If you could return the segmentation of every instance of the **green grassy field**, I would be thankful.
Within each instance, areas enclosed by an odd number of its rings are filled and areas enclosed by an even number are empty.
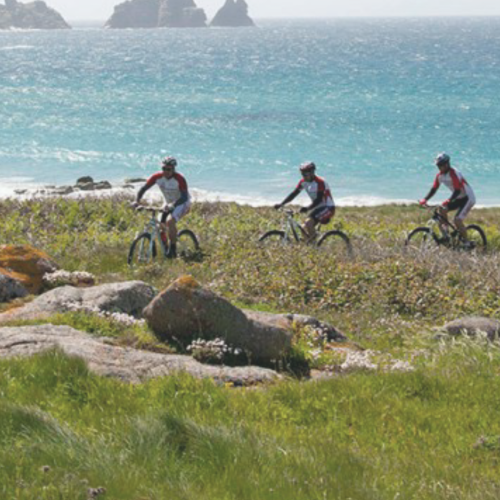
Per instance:
[[[277,251],[262,249],[256,242],[260,234],[281,224],[280,215],[267,208],[256,209],[229,204],[197,204],[185,223],[199,235],[204,253],[202,262],[161,262],[133,271],[126,264],[127,248],[146,218],[131,211],[123,200],[0,202],[0,243],[29,243],[49,253],[66,269],[93,272],[101,282],[142,279],[161,289],[185,273],[240,306],[278,312],[307,313],[334,324],[360,345],[412,361],[416,370],[410,373],[358,372],[316,382],[290,380],[274,386],[240,390],[182,377],[155,380],[136,387],[91,375],[82,362],[52,353],[30,359],[0,361],[0,499],[88,499],[90,488],[105,487],[102,498],[126,500],[177,499],[445,499],[497,499],[500,494],[500,390],[500,348],[481,339],[436,340],[433,329],[446,321],[470,314],[500,318],[500,236],[497,225],[500,209],[474,210],[470,219],[486,228],[491,250],[484,257],[445,249],[421,254],[403,251],[406,232],[425,222],[429,215],[415,207],[342,208],[332,225],[350,234],[356,252],[353,259],[335,256],[311,247],[294,245]],[[123,332],[102,320],[63,315],[57,319],[97,335],[134,338],[139,348],[154,348],[147,331]]]

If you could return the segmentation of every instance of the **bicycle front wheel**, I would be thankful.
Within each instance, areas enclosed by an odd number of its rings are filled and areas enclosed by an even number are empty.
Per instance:
[[[341,257],[352,257],[353,253],[352,246],[349,237],[341,231],[337,230],[333,230],[325,233],[318,241],[317,246],[322,249],[327,251],[332,254]]]
[[[427,227],[419,227],[412,231],[408,236],[404,245],[408,248],[416,250],[424,250],[429,249],[435,247],[438,243],[435,238],[433,231]]]
[[[466,227],[467,234],[467,238],[471,243],[471,250],[475,250],[479,252],[485,252],[487,249],[487,239],[485,234],[483,230],[480,226],[476,225],[470,225]]]
[[[156,249],[156,242],[151,240],[151,233],[143,233],[136,238],[132,243],[129,252],[128,259],[128,263],[130,266],[137,265],[143,265],[151,263],[155,259],[157,254]]]
[[[262,235],[259,239],[259,243],[263,246],[270,247],[274,246],[283,245],[287,243],[286,235],[284,231],[276,230],[271,230]]]
[[[188,229],[184,229],[178,233],[177,240],[177,255],[185,260],[194,260],[199,256],[200,252],[200,248],[198,240],[196,236],[192,231]]]

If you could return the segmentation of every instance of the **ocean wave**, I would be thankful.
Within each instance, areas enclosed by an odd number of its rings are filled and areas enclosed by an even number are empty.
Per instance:
[[[21,50],[29,50],[34,49],[37,47],[30,45],[13,45],[15,46],[10,46],[0,47],[0,51],[4,51]]]

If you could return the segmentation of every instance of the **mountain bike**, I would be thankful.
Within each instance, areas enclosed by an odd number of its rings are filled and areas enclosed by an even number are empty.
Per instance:
[[[487,248],[487,239],[484,231],[479,225],[471,224],[466,227],[467,235],[467,240],[464,240],[456,226],[439,213],[439,206],[425,206],[429,210],[433,210],[433,214],[426,226],[417,228],[410,232],[405,243],[406,247],[421,249],[443,246],[455,250],[468,251],[485,252]],[[440,227],[445,226],[448,230],[444,233]]]
[[[263,245],[269,246],[276,245],[287,245],[293,243],[307,242],[338,255],[352,256],[353,252],[351,243],[349,238],[346,234],[339,230],[330,230],[321,235],[318,228],[316,232],[316,237],[311,243],[308,236],[302,227],[294,218],[298,213],[291,209],[283,210],[285,215],[282,230],[271,230],[265,233],[259,238],[259,242]]]
[[[168,252],[168,247],[163,241],[161,237],[161,227],[157,215],[164,214],[170,215],[171,211],[166,211],[162,208],[154,207],[147,207],[139,206],[136,211],[143,211],[151,214],[151,218],[142,232],[137,234],[130,247],[128,258],[128,263],[130,266],[148,264],[152,262],[157,256],[159,250],[165,260]],[[200,255],[200,248],[197,236],[190,229],[184,229],[178,232],[177,239],[177,256],[185,260],[196,260]]]

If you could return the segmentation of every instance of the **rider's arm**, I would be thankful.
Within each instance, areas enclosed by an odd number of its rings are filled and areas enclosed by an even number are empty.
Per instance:
[[[139,203],[142,198],[147,191],[156,184],[157,180],[161,178],[163,176],[162,171],[158,173],[154,174],[147,180],[145,185],[138,191],[136,199],[136,203]]]
[[[462,188],[462,184],[455,171],[452,169],[450,173],[450,176],[452,180],[454,190],[452,195],[448,201],[449,202],[450,202],[456,199],[461,193]]]
[[[435,179],[433,186],[427,195],[424,199],[426,201],[427,201],[433,197],[436,193],[438,190],[440,186],[440,174],[438,174]]]
[[[142,198],[147,191],[153,186],[146,183],[142,188],[140,188],[137,194],[136,201],[136,203],[139,203]]]
[[[301,190],[298,186],[281,204],[281,205],[285,205],[291,202],[292,201],[300,194]]]
[[[188,189],[187,183],[185,178],[181,175],[181,174],[177,173],[173,175],[177,181],[179,186],[180,196],[178,200],[174,203],[174,207],[177,207],[187,202],[189,198]]]
[[[451,202],[455,200],[461,193],[461,191],[460,189],[456,189],[453,193],[449,200],[449,202]]]
[[[177,207],[187,202],[188,200],[188,192],[187,190],[185,191],[181,191],[181,194],[179,199],[175,202],[174,207]]]
[[[423,199],[427,201],[433,197],[436,193],[438,189],[434,187],[433,186],[425,198]]]

